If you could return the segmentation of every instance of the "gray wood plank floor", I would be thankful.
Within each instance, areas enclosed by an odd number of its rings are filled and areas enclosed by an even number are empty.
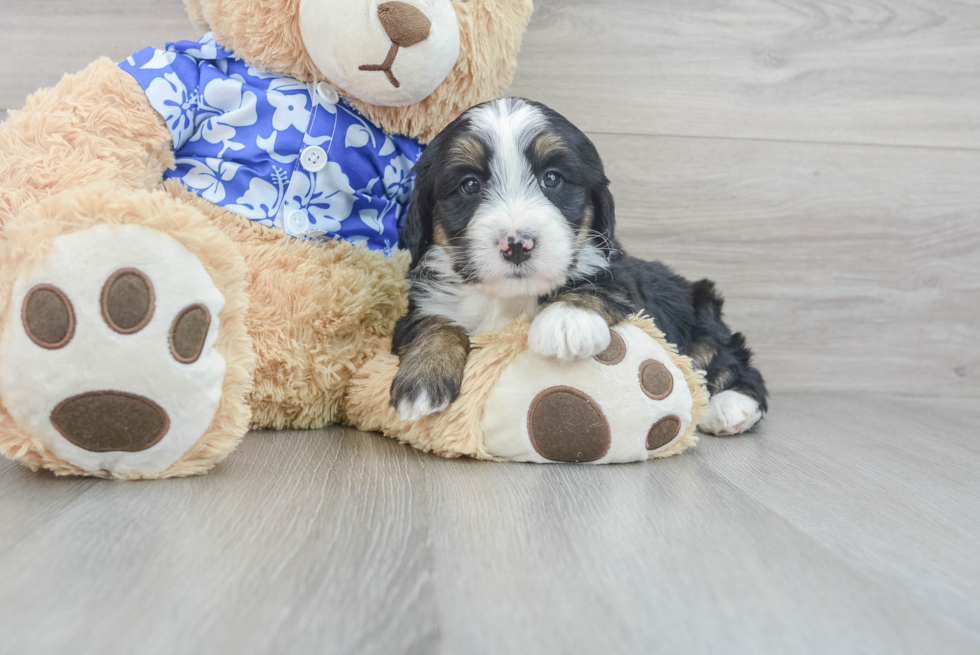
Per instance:
[[[538,0],[512,92],[547,102],[587,130],[606,159],[618,206],[621,238],[636,255],[665,260],[689,277],[712,276],[726,293],[729,322],[747,334],[773,390],[773,412],[752,435],[728,440],[704,438],[696,450],[668,461],[615,467],[533,466],[441,460],[355,430],[252,434],[220,469],[203,478],[143,484],[55,478],[0,461],[0,654],[46,652],[614,653],[980,653],[980,161],[980,0],[726,0],[680,3],[669,0]],[[0,119],[33,91],[103,55],[121,60],[136,48],[194,36],[178,0],[0,0]]]
[[[0,653],[204,652],[457,653],[975,653],[980,651],[980,487],[978,483],[980,406],[970,401],[798,394],[777,396],[778,409],[750,438],[705,439],[694,453],[656,463],[609,467],[516,465],[442,460],[372,435],[349,430],[252,434],[220,469],[203,478],[143,484],[57,479],[0,462]]]

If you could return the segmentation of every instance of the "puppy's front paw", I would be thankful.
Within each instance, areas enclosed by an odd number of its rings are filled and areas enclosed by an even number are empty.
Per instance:
[[[402,420],[415,422],[424,417],[444,410],[459,396],[461,385],[461,375],[453,375],[441,376],[434,373],[430,367],[427,371],[409,361],[402,363],[393,381],[391,388],[391,404],[396,410]]]
[[[528,337],[530,349],[541,355],[555,357],[562,360],[569,361],[589,358],[601,353],[609,346],[611,339],[610,330],[605,320],[596,313],[557,302],[544,309],[533,321]]]
[[[717,394],[710,399],[708,415],[699,426],[702,432],[719,436],[732,436],[745,432],[756,424],[763,417],[758,401],[746,395],[734,390],[727,390]]]
[[[447,408],[451,401],[445,399],[437,400],[430,398],[427,390],[421,389],[418,393],[418,397],[413,398],[406,396],[395,401],[398,414],[402,420],[413,422],[431,414],[439,412]]]

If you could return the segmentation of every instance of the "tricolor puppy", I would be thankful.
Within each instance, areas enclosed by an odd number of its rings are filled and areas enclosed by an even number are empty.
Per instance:
[[[503,327],[524,313],[533,319],[528,346],[539,354],[570,360],[592,357],[607,348],[611,339],[609,327],[643,309],[674,344],[705,370],[712,400],[701,430],[717,434],[735,434],[751,428],[767,409],[764,383],[741,334],[733,334],[722,320],[722,302],[711,281],[688,282],[659,262],[647,262],[628,256],[615,239],[614,204],[600,157],[591,141],[558,113],[536,102],[513,98],[489,102],[468,110],[433,140],[416,165],[416,182],[402,236],[412,255],[409,312],[397,323],[392,346],[401,363],[391,388],[391,402],[403,419],[414,420],[447,407],[459,394],[471,336]]]

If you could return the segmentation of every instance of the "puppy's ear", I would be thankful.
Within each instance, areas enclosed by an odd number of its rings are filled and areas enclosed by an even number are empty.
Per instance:
[[[411,268],[414,269],[431,245],[433,236],[432,215],[432,195],[431,168],[430,159],[424,154],[414,168],[415,181],[410,200],[408,211],[400,230],[401,245],[410,252],[412,257]]]
[[[609,182],[606,178],[591,191],[591,199],[594,211],[593,230],[603,235],[609,244],[615,237],[615,205],[613,197],[609,189]]]

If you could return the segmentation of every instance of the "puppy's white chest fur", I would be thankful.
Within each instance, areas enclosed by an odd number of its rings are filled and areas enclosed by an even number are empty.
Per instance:
[[[442,248],[436,246],[426,255],[425,266],[433,275],[415,284],[417,308],[421,314],[444,316],[465,329],[470,337],[505,327],[524,313],[532,320],[538,311],[538,297],[517,296],[513,297],[499,296],[488,293],[480,284],[465,284],[453,270],[448,256]]]
[[[465,284],[453,270],[447,253],[440,247],[433,247],[426,256],[425,266],[434,276],[416,284],[418,310],[425,315],[437,315],[446,317],[464,328],[470,337],[505,327],[523,314],[533,321],[540,311],[538,296],[502,296],[489,292],[488,288],[500,289],[507,287],[498,283],[486,286],[479,284]],[[608,261],[599,249],[591,245],[586,245],[581,250],[572,272],[579,276],[586,277],[608,266]]]
[[[463,286],[435,285],[417,300],[422,314],[445,316],[465,329],[470,337],[505,327],[524,313],[532,320],[538,311],[537,298],[501,298],[487,295],[474,286]]]

